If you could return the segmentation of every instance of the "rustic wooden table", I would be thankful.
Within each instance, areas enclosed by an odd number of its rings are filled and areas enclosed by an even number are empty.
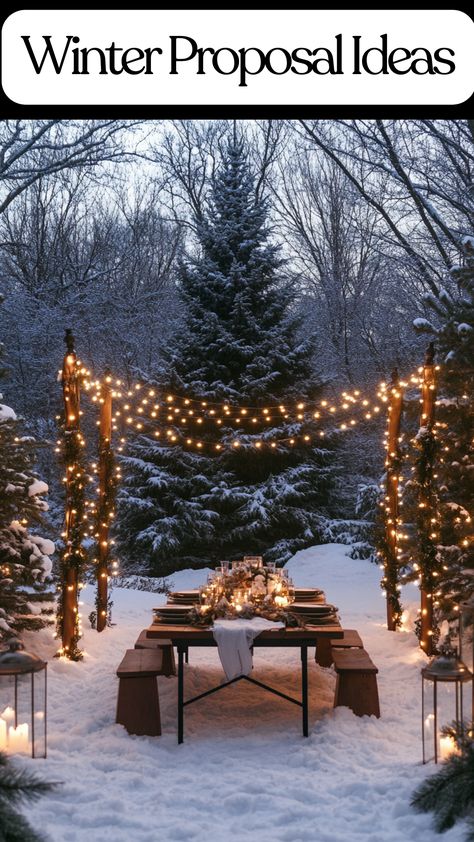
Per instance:
[[[184,708],[189,705],[238,681],[245,680],[262,688],[302,708],[302,726],[303,736],[307,737],[309,733],[308,724],[308,676],[307,667],[308,647],[317,646],[318,641],[344,637],[341,624],[314,626],[304,628],[270,629],[261,632],[253,642],[253,647],[300,648],[301,658],[301,682],[302,690],[301,699],[296,699],[249,676],[240,676],[189,699],[184,700],[184,660],[189,647],[213,647],[217,645],[211,629],[156,623],[147,628],[147,638],[164,638],[170,640],[177,649],[178,657],[178,744],[184,741]]]

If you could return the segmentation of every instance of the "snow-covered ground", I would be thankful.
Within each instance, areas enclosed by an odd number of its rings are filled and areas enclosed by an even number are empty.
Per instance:
[[[346,545],[326,545],[299,552],[288,564],[296,584],[321,586],[340,610],[344,626],[358,629],[377,667],[382,718],[356,718],[348,708],[332,709],[335,680],[333,670],[319,668],[310,657],[310,738],[302,738],[299,709],[244,682],[191,706],[186,712],[184,745],[178,746],[176,736],[176,678],[159,678],[163,734],[160,738],[132,737],[114,722],[117,687],[115,671],[125,649],[132,646],[140,630],[150,623],[152,607],[164,600],[160,595],[117,588],[113,593],[115,627],[102,633],[85,630],[85,659],[80,665],[52,659],[56,644],[47,631],[29,638],[38,653],[49,659],[49,759],[18,761],[49,779],[63,784],[27,811],[31,821],[55,842],[148,842],[180,840],[198,842],[226,842],[233,838],[274,842],[400,842],[441,840],[432,828],[430,815],[417,814],[408,806],[413,789],[434,767],[421,765],[420,710],[420,670],[424,661],[413,632],[389,633],[384,627],[385,604],[379,588],[379,570],[368,562],[348,559]],[[255,676],[292,694],[299,692],[299,650],[256,649]],[[224,679],[216,649],[193,649],[185,680],[188,693],[195,694]],[[176,587],[195,586],[206,572],[184,571],[171,577]],[[443,835],[442,842],[458,842],[464,837],[461,824]],[[84,590],[84,618],[93,607],[93,588]],[[404,594],[405,601],[417,602],[414,587]]]

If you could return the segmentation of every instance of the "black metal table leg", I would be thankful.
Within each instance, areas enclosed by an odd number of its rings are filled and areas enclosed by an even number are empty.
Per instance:
[[[182,743],[184,739],[184,659],[186,648],[179,644],[177,645],[178,654],[178,744]]]
[[[308,676],[307,669],[308,645],[302,645],[301,648],[302,692],[302,720],[303,736],[307,738],[309,734],[308,725]]]
[[[188,664],[189,662],[189,648],[190,647],[186,646],[185,653],[185,663]]]

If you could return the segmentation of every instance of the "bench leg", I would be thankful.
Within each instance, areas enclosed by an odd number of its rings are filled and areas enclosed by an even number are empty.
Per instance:
[[[317,664],[324,667],[330,667],[333,662],[330,637],[319,637],[318,635],[316,645],[316,652],[315,659]]]
[[[375,673],[342,673],[337,675],[334,706],[348,706],[357,716],[370,715],[374,715],[380,719],[380,712],[377,679]]]
[[[162,667],[163,675],[167,677],[176,675],[176,666],[174,654],[174,650],[172,645],[160,646],[162,654]]]
[[[124,725],[129,734],[155,736],[161,736],[161,724],[158,689],[156,677],[145,676],[147,677],[120,678],[117,705],[116,723]]]
[[[183,743],[184,739],[184,662],[186,647],[182,645],[178,644],[178,725],[178,744]]]
[[[308,674],[307,669],[308,649],[307,645],[301,645],[301,652],[302,688],[302,729],[304,737],[308,737],[309,733],[308,720]]]

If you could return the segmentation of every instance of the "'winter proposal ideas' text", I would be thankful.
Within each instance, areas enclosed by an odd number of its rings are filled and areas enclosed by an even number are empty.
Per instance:
[[[253,76],[268,73],[274,76],[283,76],[290,73],[300,76],[311,74],[318,76],[340,76],[345,74],[374,76],[379,75],[450,75],[456,70],[455,51],[444,44],[433,50],[420,46],[404,46],[394,42],[384,32],[375,43],[361,35],[354,35],[350,41],[337,33],[329,45],[319,46],[273,47],[265,51],[255,46],[242,47],[237,49],[227,46],[202,46],[193,38],[186,35],[171,35],[166,46],[121,46],[112,40],[109,45],[86,45],[78,35],[68,35],[60,40],[47,34],[33,40],[29,34],[21,36],[35,73],[39,75],[46,69],[56,74],[87,75],[179,75],[185,67],[190,68],[195,75],[200,76],[215,73],[233,78],[240,87],[246,87]]]

